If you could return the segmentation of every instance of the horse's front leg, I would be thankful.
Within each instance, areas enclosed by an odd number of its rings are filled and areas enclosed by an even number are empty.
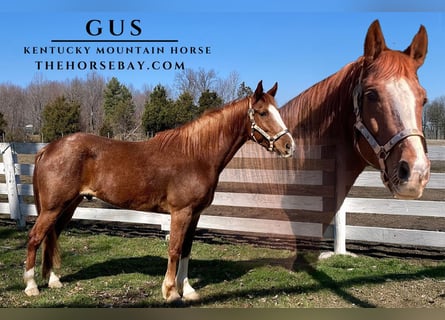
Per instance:
[[[162,290],[163,298],[167,300],[167,302],[173,302],[181,299],[181,297],[176,286],[176,281],[175,281],[177,266],[181,253],[185,235],[190,225],[192,218],[192,211],[187,208],[180,210],[171,212],[170,238],[169,243],[167,271],[162,285]]]
[[[200,214],[196,213],[192,220],[192,222],[187,230],[183,244],[182,250],[177,273],[176,278],[176,283],[179,294],[182,295],[183,299],[189,301],[196,301],[200,299],[199,295],[190,284],[188,278],[188,267],[192,244],[199,218]]]
[[[199,294],[195,290],[190,284],[188,278],[188,271],[189,255],[188,257],[181,258],[179,262],[178,270],[176,279],[176,283],[178,291],[182,296],[184,300],[191,301],[196,301],[200,299]]]

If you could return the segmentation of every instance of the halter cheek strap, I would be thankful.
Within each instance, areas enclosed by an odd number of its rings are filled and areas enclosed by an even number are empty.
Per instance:
[[[389,180],[388,174],[386,168],[386,160],[389,156],[393,148],[401,141],[411,136],[420,136],[426,154],[427,152],[426,142],[422,132],[416,128],[405,128],[396,134],[384,145],[380,145],[372,134],[367,128],[363,122],[361,115],[362,86],[361,83],[362,74],[361,72],[359,82],[353,90],[353,100],[354,112],[356,119],[354,126],[356,130],[357,134],[354,135],[354,144],[356,149],[361,156],[368,164],[372,166],[371,162],[363,156],[358,143],[358,133],[360,133],[370,146],[374,152],[378,160],[383,182],[387,184]]]
[[[267,150],[272,152],[275,148],[274,145],[276,141],[289,132],[287,128],[284,129],[273,136],[271,136],[260,127],[256,124],[254,117],[255,110],[253,109],[251,104],[251,100],[249,98],[249,103],[248,116],[250,120],[251,124],[251,131],[250,135],[251,139],[257,143],[259,143],[258,142],[254,135],[255,131],[257,132],[265,139],[269,142],[269,146]]]

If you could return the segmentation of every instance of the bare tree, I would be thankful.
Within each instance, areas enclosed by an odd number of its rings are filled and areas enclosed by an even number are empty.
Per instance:
[[[26,94],[26,104],[25,111],[26,121],[30,124],[32,124],[36,132],[40,132],[42,125],[42,112],[45,105],[54,100],[59,96],[63,95],[64,91],[64,86],[59,82],[51,82],[44,79],[42,75],[37,74],[32,81],[25,90]]]
[[[15,85],[9,84],[0,85],[0,112],[3,114],[8,125],[6,132],[8,139],[13,140],[25,140],[25,111],[24,113],[25,97],[24,90],[20,87]]]
[[[150,94],[153,90],[148,87],[146,87],[142,90],[144,91],[136,90],[131,86],[129,86],[129,89],[131,93],[133,98],[133,102],[135,106],[135,112],[134,114],[135,120],[138,125],[141,124],[142,118],[143,112],[144,114],[145,103],[149,98]]]
[[[197,102],[202,92],[209,91],[215,91],[215,85],[217,82],[217,77],[216,72],[212,69],[207,71],[201,68],[196,71],[187,67],[185,70],[176,74],[175,79],[175,87],[180,94],[186,92],[190,93],[193,98],[195,103]]]
[[[427,138],[434,139],[441,139],[445,138],[445,96],[440,96],[442,97],[437,98],[431,102],[425,105],[424,112],[424,119],[423,123],[424,127],[424,132]]]
[[[103,92],[105,88],[105,79],[100,75],[95,72],[91,72],[93,73],[88,73],[86,81],[84,83],[84,97],[82,102],[81,113],[81,118],[88,119],[87,132],[98,133],[99,129],[102,125],[104,116],[102,107],[103,101]]]
[[[218,96],[222,98],[225,103],[236,99],[237,97],[237,91],[239,86],[241,82],[239,73],[236,71],[231,71],[226,79],[218,79],[217,82],[215,90],[217,92]]]

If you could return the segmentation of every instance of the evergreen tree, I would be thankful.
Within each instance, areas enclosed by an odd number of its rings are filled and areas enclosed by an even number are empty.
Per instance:
[[[197,108],[194,104],[193,100],[193,96],[188,92],[183,92],[174,103],[174,126],[178,126],[190,121],[195,117],[197,112]]]
[[[198,102],[198,115],[204,112],[205,110],[222,106],[223,102],[222,98],[219,97],[216,92],[205,90],[201,95]]]
[[[167,91],[163,86],[159,84],[153,90],[145,104],[144,111],[142,119],[142,124],[145,132],[150,133],[154,133],[165,130],[171,128],[172,122],[169,115],[171,111],[173,104],[172,100],[168,98]]]
[[[45,141],[49,142],[68,134],[80,131],[80,105],[77,101],[68,102],[64,96],[60,96],[55,100],[44,107],[43,114],[43,124],[42,133]]]
[[[134,128],[134,120],[135,106],[133,102],[131,93],[126,86],[121,84],[114,76],[108,83],[104,91],[104,101],[103,105],[104,113],[104,124],[100,130],[100,134],[105,136],[109,135],[113,136],[118,134],[125,135]]]
[[[237,92],[237,97],[240,98],[244,98],[253,94],[253,90],[248,86],[246,85],[244,81],[240,84],[240,85]]]

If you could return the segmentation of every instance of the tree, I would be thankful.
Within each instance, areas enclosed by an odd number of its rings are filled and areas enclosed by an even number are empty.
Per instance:
[[[198,114],[202,113],[206,110],[212,108],[220,107],[223,103],[223,99],[219,97],[216,92],[205,90],[201,95],[198,102]]]
[[[225,103],[234,100],[238,98],[238,94],[237,90],[239,85],[240,85],[240,77],[238,72],[234,71],[233,71],[231,72],[230,72],[227,78],[222,79],[218,79],[217,84],[215,90]]]
[[[103,98],[105,87],[105,82],[104,77],[95,72],[91,72],[87,74],[85,81],[81,81],[80,95],[81,97],[81,122],[83,130],[92,133],[98,133],[103,124],[104,112],[102,107],[103,103]]]
[[[3,137],[5,134],[6,129],[7,125],[7,122],[4,117],[3,113],[0,113],[0,136],[2,139],[3,141]]]
[[[49,81],[45,80],[41,74],[36,74],[36,75],[26,89],[26,105],[27,111],[24,115],[28,118],[25,120],[26,124],[32,124],[35,131],[40,132],[42,128],[42,123],[43,121],[42,116],[44,107],[49,103],[64,94],[64,86],[59,82],[53,81]]]
[[[428,138],[439,139],[445,138],[445,95],[434,100],[426,105],[424,109],[424,127],[425,125],[424,131]]]
[[[192,95],[187,92],[183,92],[174,103],[173,114],[174,112],[174,121],[173,126],[178,126],[190,121],[195,117],[197,112],[197,108],[194,103]]]
[[[104,92],[104,100],[103,104],[104,114],[104,123],[100,131],[100,135],[109,135],[113,136],[117,135],[121,135],[121,138],[125,139],[128,134],[133,130],[135,126],[134,117],[135,107],[133,102],[131,93],[126,86],[121,84],[114,76],[106,86]]]
[[[198,98],[203,91],[210,90],[214,90],[214,86],[217,80],[216,72],[212,69],[208,71],[202,68],[196,71],[192,69],[188,68],[181,72],[176,74],[175,79],[175,86],[180,93],[189,92],[192,96],[195,102],[197,102]]]
[[[169,114],[172,108],[173,102],[168,96],[165,87],[159,84],[154,88],[149,97],[145,105],[144,112],[142,118],[142,125],[145,131],[150,134],[165,130],[170,128],[173,121],[170,118]]]
[[[75,101],[68,102],[64,96],[60,96],[55,100],[44,107],[42,115],[42,120],[43,124],[42,131],[44,141],[49,142],[68,134],[80,131],[80,104]]]
[[[250,87],[246,85],[244,81],[240,84],[240,85],[237,92],[237,98],[244,98],[253,94],[253,90]]]
[[[7,129],[5,126],[3,129],[7,134],[6,140],[10,141],[24,141],[25,137],[26,115],[27,111],[25,108],[26,97],[23,89],[18,86],[9,84],[0,85],[0,110],[5,120],[8,124]]]

